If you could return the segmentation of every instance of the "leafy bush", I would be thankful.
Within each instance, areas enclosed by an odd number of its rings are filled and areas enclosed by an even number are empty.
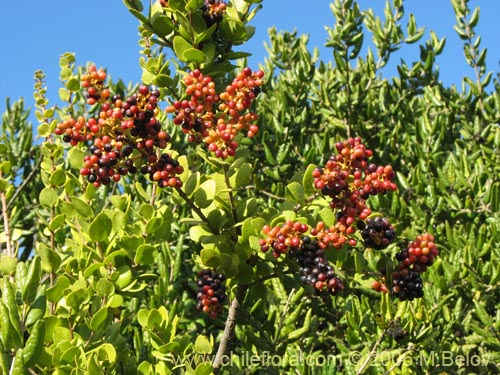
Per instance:
[[[446,44],[432,32],[426,42],[412,15],[404,29],[402,0],[387,3],[383,21],[351,0],[336,0],[331,7],[336,22],[327,32],[334,59],[327,63],[308,50],[307,37],[270,29],[269,55],[261,71],[244,67],[248,52],[235,52],[232,47],[242,45],[254,34],[249,23],[262,5],[256,0],[213,1],[159,0],[146,10],[139,0],[124,0],[124,4],[140,22],[142,84],[134,86],[108,80],[106,70],[91,63],[81,68],[71,52],[60,57],[63,107],[49,105],[42,71],[34,74],[38,143],[22,101],[9,105],[2,118],[0,184],[2,210],[0,330],[0,374],[34,374],[194,374],[320,374],[497,373],[500,367],[499,222],[500,81],[485,66],[486,51],[474,31],[479,19],[478,9],[471,13],[467,1],[452,0],[467,61],[477,79],[464,78],[461,92],[440,82],[435,60]],[[420,61],[399,63],[398,76],[388,79],[380,73],[394,51],[412,43],[420,43]],[[372,39],[375,48],[361,55],[364,38]]]

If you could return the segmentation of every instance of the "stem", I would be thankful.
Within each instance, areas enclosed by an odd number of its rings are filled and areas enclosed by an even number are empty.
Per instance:
[[[407,354],[409,352],[413,350],[413,345],[410,343],[407,348],[406,350],[391,367],[388,371],[383,374],[386,375],[390,375],[394,369],[400,366]]]
[[[279,322],[278,327],[275,331],[275,336],[273,342],[273,343],[276,348],[279,337],[282,328],[289,309],[290,307],[291,300],[293,296],[295,293],[295,289],[292,289],[292,290],[287,299],[285,305],[283,312],[283,313]]]
[[[237,315],[240,307],[243,301],[248,285],[238,285],[235,296],[231,303],[228,314],[223,334],[215,357],[212,364],[215,374],[218,374],[221,368],[223,357],[226,353],[228,346],[229,342],[232,338],[236,322]]]
[[[233,219],[235,224],[238,223],[238,219],[237,215],[236,206],[234,200],[234,198],[232,188],[229,179],[227,175],[228,167],[224,165],[223,169],[224,171],[224,175],[225,183],[228,189],[229,200],[231,208]]]
[[[2,207],[2,211],[4,224],[5,235],[6,247],[6,252],[7,256],[12,257],[14,256],[13,251],[11,245],[11,241],[10,230],[8,212],[8,208],[6,200],[6,195],[4,191],[0,191],[0,198]],[[0,173],[0,179],[2,176],[1,171]]]
[[[384,336],[385,336],[386,330],[384,330],[381,335],[380,335],[370,351],[370,352],[365,360],[361,365],[358,370],[357,369],[356,375],[361,375],[365,369],[368,365],[371,359],[375,356],[376,352],[376,350],[380,344]]]
[[[40,165],[43,158],[43,154],[40,154],[40,156],[38,160],[29,174],[23,181],[16,190],[10,199],[7,205],[7,209],[10,209],[11,205],[15,202],[17,198],[24,188],[29,182],[39,171]]]
[[[187,195],[181,188],[177,187],[175,187],[176,190],[183,199],[200,218],[203,221],[207,224],[211,231],[215,234],[220,234],[219,229],[211,225],[206,217],[201,210]]]
[[[472,66],[474,70],[476,80],[476,84],[479,92],[477,96],[480,108],[483,113],[485,110],[483,99],[484,91],[483,87],[481,83],[481,79],[482,75],[478,65],[477,64],[477,60],[478,56],[477,53],[477,49],[474,45],[472,40],[474,35],[474,31],[472,29],[464,16],[462,19],[465,25],[465,29],[470,47],[470,51],[472,59]],[[467,9],[467,3],[463,0],[462,0],[461,5],[463,9]]]
[[[264,190],[257,190],[256,186],[254,185],[248,185],[244,188],[249,189],[254,189],[257,194],[261,194],[277,200],[284,201],[286,200],[286,198],[276,195],[270,192],[268,192]]]

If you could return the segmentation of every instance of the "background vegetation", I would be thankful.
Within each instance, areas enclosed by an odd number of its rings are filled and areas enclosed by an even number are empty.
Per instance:
[[[0,374],[167,374],[171,373],[220,374],[496,374],[500,369],[500,193],[500,76],[485,67],[486,52],[475,33],[480,11],[469,9],[467,0],[452,0],[466,60],[477,78],[464,78],[461,90],[441,84],[435,58],[445,49],[445,40],[432,33],[428,41],[412,16],[406,26],[400,23],[404,13],[403,1],[388,2],[384,15],[377,16],[351,0],[336,0],[332,5],[332,27],[328,32],[333,61],[320,61],[303,36],[271,30],[262,91],[252,108],[259,116],[259,132],[253,139],[240,138],[237,155],[224,161],[213,158],[203,147],[193,147],[163,110],[160,119],[172,138],[171,151],[185,167],[182,189],[156,188],[144,177],[123,178],[117,183],[96,189],[79,174],[86,146],[69,148],[53,131],[63,118],[92,114],[78,82],[85,69],[77,66],[73,53],[60,57],[63,107],[50,106],[41,72],[37,72],[35,88],[37,125],[33,128],[22,100],[11,103],[2,117],[0,152],[1,245]],[[399,239],[382,252],[363,248],[361,243],[354,249],[330,250],[329,258],[347,286],[341,295],[318,297],[302,285],[293,261],[260,253],[261,226],[296,218],[313,225],[316,219],[335,220],[325,213],[326,202],[309,205],[308,196],[314,193],[309,174],[312,166],[323,165],[335,149],[336,142],[358,135],[373,152],[375,164],[391,164],[397,173],[398,192],[370,198],[371,209],[390,218]],[[140,22],[143,82],[161,88],[162,109],[183,95],[182,73],[199,67],[222,87],[232,80],[246,53],[233,51],[252,36],[249,24],[261,1],[233,0],[221,19],[211,25],[203,16],[203,1],[169,0],[145,10],[139,1],[126,0],[124,4]],[[435,235],[441,256],[424,275],[424,297],[410,302],[370,290],[370,282],[393,269],[394,255],[409,241],[426,231]],[[230,305],[214,320],[196,309],[196,272],[205,267],[216,268],[226,274]],[[386,78],[379,73],[394,52],[412,43],[420,43],[420,61],[400,63],[396,77]],[[110,88],[124,97],[136,91],[136,86],[110,81]],[[361,55],[361,46],[370,38],[376,47]],[[225,318],[235,315],[235,327]],[[234,339],[226,339],[233,328]]]

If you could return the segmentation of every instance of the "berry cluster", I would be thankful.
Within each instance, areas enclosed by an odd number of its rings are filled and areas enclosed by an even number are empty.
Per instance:
[[[205,4],[201,8],[203,17],[208,26],[210,26],[221,21],[228,5],[224,1],[216,0],[205,0]]]
[[[181,126],[183,132],[188,133],[188,141],[199,143],[203,141],[217,158],[225,159],[229,156],[234,156],[238,145],[235,138],[238,133],[244,131],[248,137],[253,137],[259,130],[255,122],[259,117],[249,110],[252,102],[259,93],[262,83],[263,71],[253,72],[248,66],[238,74],[231,84],[227,86],[224,92],[217,94],[215,84],[209,76],[205,76],[200,70],[194,70],[184,77],[187,99],[174,102],[172,106],[167,107],[166,112],[174,114],[174,124]]]
[[[88,105],[93,105],[99,102],[104,102],[109,98],[110,94],[110,90],[103,85],[106,79],[106,74],[105,70],[96,68],[95,65],[90,65],[88,69],[87,73],[81,75],[81,86],[86,89],[86,97]]]
[[[273,256],[277,258],[282,254],[284,254],[290,251],[298,250],[303,243],[303,236],[309,229],[309,225],[299,222],[295,222],[288,220],[284,224],[276,226],[272,228],[268,225],[265,225],[262,229],[263,233],[268,237],[265,239],[260,239],[260,245],[261,251],[266,252],[271,248]]]
[[[225,278],[224,274],[219,274],[209,269],[204,269],[198,272],[197,288],[198,286],[197,295],[197,309],[202,311],[208,313],[210,317],[215,319],[222,310],[222,305],[226,300],[226,293],[224,284]]]
[[[426,271],[428,266],[432,265],[438,253],[438,249],[434,242],[434,236],[430,234],[425,233],[409,243],[406,249],[396,254],[396,259],[400,262],[392,275],[393,283],[393,292],[397,295],[400,300],[412,300],[423,296],[422,281],[420,274]]]
[[[96,117],[85,118],[81,116],[76,119],[69,118],[58,124],[55,130],[55,134],[63,136],[63,140],[74,146],[81,142],[89,142],[89,155],[84,156],[84,166],[80,172],[91,183],[95,186],[106,185],[113,181],[117,182],[125,175],[139,171],[143,174],[148,175],[150,180],[157,182],[160,187],[168,186],[179,187],[183,184],[176,176],[184,171],[181,165],[167,153],[159,154],[158,150],[162,150],[166,148],[170,139],[168,133],[161,129],[161,125],[157,118],[159,113],[158,102],[161,93],[157,90],[151,90],[148,86],[140,85],[137,92],[123,100],[118,94],[109,98],[110,92],[104,85],[105,73],[102,69],[98,70],[91,64],[87,73],[81,76],[81,86],[87,88],[87,105],[98,104]]]
[[[386,248],[389,244],[393,242],[395,238],[395,234],[394,227],[390,223],[388,219],[384,217],[377,217],[375,218],[368,218],[365,222],[358,222],[358,228],[361,229],[361,235],[364,241],[364,246],[378,250]]]
[[[314,183],[315,188],[320,190],[321,194],[330,198],[330,206],[333,210],[337,210],[337,221],[329,230],[330,234],[334,234],[338,239],[343,238],[340,242],[335,240],[331,240],[333,247],[340,248],[344,244],[346,238],[350,240],[351,244],[357,244],[352,236],[356,231],[355,223],[367,219],[371,212],[366,202],[370,195],[381,194],[390,191],[394,191],[398,188],[394,182],[395,174],[391,166],[378,166],[368,161],[374,153],[365,147],[360,137],[346,139],[345,141],[336,143],[337,154],[330,157],[324,167],[318,167],[313,171]]]
[[[314,287],[317,292],[327,291],[332,294],[336,294],[342,291],[344,287],[342,280],[336,276],[333,268],[325,258],[323,249],[317,240],[313,240],[308,236],[303,236],[301,246],[296,250],[289,253],[291,257],[296,259],[300,267],[301,279],[303,283]]]

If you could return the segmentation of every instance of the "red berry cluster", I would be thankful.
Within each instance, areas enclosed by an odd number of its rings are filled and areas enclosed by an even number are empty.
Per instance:
[[[336,276],[333,268],[325,257],[321,244],[317,240],[313,240],[308,236],[303,236],[301,246],[296,250],[292,251],[289,253],[292,258],[296,259],[300,267],[301,279],[303,283],[314,287],[317,292],[327,291],[334,295],[342,291],[344,287],[342,280]]]
[[[309,230],[309,225],[302,223],[289,220],[281,225],[277,225],[272,228],[268,225],[265,225],[262,229],[263,233],[268,237],[265,239],[260,239],[260,245],[261,251],[266,252],[271,248],[273,256],[277,258],[282,254],[284,254],[291,250],[291,251],[296,250],[303,244],[302,236]]]
[[[197,285],[198,289],[197,298],[197,309],[202,311],[208,313],[210,317],[215,319],[222,310],[222,305],[226,300],[226,295],[224,283],[226,278],[223,274],[219,274],[212,270],[208,269],[204,269],[198,272],[198,276]]]
[[[393,282],[393,292],[397,295],[400,300],[412,300],[423,296],[421,274],[426,271],[428,266],[432,265],[439,252],[434,241],[434,236],[428,233],[425,233],[409,243],[406,249],[396,254],[396,259],[400,262],[392,276]]]
[[[335,234],[338,239],[343,238],[340,242],[334,239],[330,241],[334,247],[339,248],[345,243],[345,238],[349,239],[351,244],[357,244],[352,236],[356,231],[355,223],[360,220],[366,220],[371,212],[366,202],[370,195],[380,194],[389,191],[394,191],[398,188],[393,181],[395,177],[395,173],[390,165],[382,167],[367,163],[374,153],[367,149],[360,138],[355,137],[336,144],[337,154],[330,157],[326,163],[325,167],[318,167],[313,171],[314,183],[315,188],[319,189],[324,196],[331,198],[330,207],[337,211],[337,220],[335,225],[328,230],[331,234]]]
[[[157,182],[160,187],[169,186],[181,187],[182,183],[176,176],[184,171],[181,165],[168,154],[159,154],[158,150],[165,149],[170,139],[168,133],[161,129],[161,125],[156,116],[159,114],[158,101],[161,93],[144,85],[139,86],[138,91],[124,100],[118,95],[114,95],[109,100],[109,90],[104,85],[105,73],[101,74],[102,70],[97,70],[93,64],[88,68],[88,73],[81,76],[81,86],[87,88],[87,104],[98,104],[97,116],[86,119],[82,116],[77,119],[67,119],[58,124],[55,130],[55,134],[63,136],[63,140],[74,146],[81,142],[89,142],[89,148],[90,154],[84,157],[84,166],[80,172],[91,183],[95,186],[106,185],[113,181],[117,182],[126,174],[139,172],[149,175],[150,180]],[[89,97],[91,88],[100,89]]]
[[[165,109],[169,113],[175,113],[174,124],[181,126],[183,132],[189,134],[188,141],[198,143],[203,142],[208,145],[208,149],[218,158],[225,159],[229,156],[234,156],[238,145],[234,138],[240,132],[245,130],[248,137],[253,137],[259,130],[255,122],[259,117],[249,110],[253,99],[259,94],[262,83],[263,71],[254,72],[248,67],[242,70],[224,92],[217,94],[215,84],[209,76],[205,76],[200,70],[194,70],[184,77],[188,99],[177,101]]]
[[[390,223],[388,219],[384,217],[378,217],[374,218],[367,218],[366,223],[361,221],[358,222],[358,228],[361,229],[361,235],[364,241],[364,246],[378,250],[386,248],[389,244],[393,242],[395,238],[395,232],[394,228]]]
[[[95,65],[90,65],[86,74],[82,74],[80,79],[81,81],[81,86],[86,89],[86,97],[88,105],[93,105],[99,102],[104,102],[109,98],[110,94],[110,90],[105,87],[106,74],[105,70],[96,68]]]
[[[205,0],[205,4],[201,8],[203,17],[208,26],[210,26],[221,21],[223,17],[223,15],[226,11],[227,5],[224,1],[216,0]]]

